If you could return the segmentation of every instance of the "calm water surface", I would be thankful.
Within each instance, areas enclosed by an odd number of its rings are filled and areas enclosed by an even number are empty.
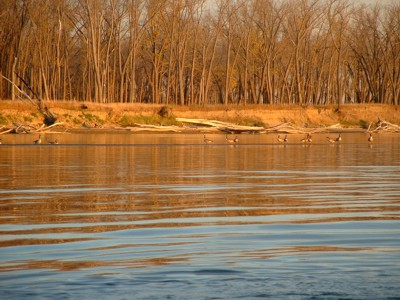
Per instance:
[[[201,134],[65,134],[58,136],[61,145],[32,145],[33,135],[4,136],[0,149],[0,298],[5,299],[226,299],[400,299],[400,134],[377,134],[371,147],[365,134],[343,134],[344,141],[339,145],[327,145],[325,135],[315,136],[312,145],[302,145],[298,142],[302,136],[290,134],[288,145],[276,145],[276,135],[241,135],[239,145],[226,145],[224,135],[206,135],[215,140],[214,144],[203,144]],[[55,135],[45,134],[44,141],[53,140]]]

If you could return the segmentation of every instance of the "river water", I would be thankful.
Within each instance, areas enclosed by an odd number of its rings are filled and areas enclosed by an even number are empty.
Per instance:
[[[44,144],[58,137],[60,145],[32,145],[33,135],[4,136],[0,151],[0,298],[5,299],[326,299],[400,299],[400,134],[378,134],[372,146],[368,143],[366,134],[342,134],[343,142],[332,145],[326,142],[326,135],[315,135],[313,143],[304,145],[299,142],[301,135],[288,135],[289,141],[286,145],[277,145],[276,135],[240,135],[238,145],[227,145],[224,135],[206,135],[215,142],[205,145],[201,134],[97,134],[44,134]]]

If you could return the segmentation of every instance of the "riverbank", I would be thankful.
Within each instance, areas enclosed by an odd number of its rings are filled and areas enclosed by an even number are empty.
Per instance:
[[[161,113],[162,105],[133,104],[102,104],[75,102],[46,102],[47,107],[57,116],[58,127],[74,130],[93,128],[99,129],[130,128],[148,125],[159,127],[170,126],[182,127],[189,124],[176,120],[178,118],[215,120],[236,125],[269,128],[284,123],[303,128],[322,128],[337,125],[343,129],[366,129],[380,120],[384,120],[400,126],[400,108],[396,106],[368,104],[350,105],[342,105],[339,110],[332,106],[262,106],[258,105],[238,106],[210,106],[204,107],[192,106],[188,107],[174,106],[169,106]],[[43,117],[34,106],[27,102],[17,101],[0,101],[0,127],[4,128],[20,124],[39,129],[43,122]]]

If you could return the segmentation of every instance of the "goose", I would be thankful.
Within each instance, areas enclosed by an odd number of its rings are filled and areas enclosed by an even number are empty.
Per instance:
[[[34,144],[41,144],[42,143],[41,136],[40,134],[38,138],[38,139],[34,141]]]
[[[206,137],[204,134],[204,143],[213,143],[213,140],[211,140],[207,138]]]
[[[2,139],[0,139],[0,144],[2,144]]]
[[[337,138],[334,140],[337,142],[343,141],[342,140],[340,133]]]
[[[286,134],[283,140],[285,143],[288,142],[287,136]]]
[[[306,142],[310,143],[312,142],[312,138],[310,134],[308,132],[306,136],[306,137],[300,140],[302,143],[306,143]]]
[[[55,141],[51,141],[47,144],[58,144],[58,139],[53,140]]]
[[[226,141],[229,143],[235,143],[235,139],[229,139],[227,135],[226,136]]]
[[[371,142],[369,143],[373,142],[373,140],[372,133],[370,133],[368,138],[368,142]]]
[[[235,142],[233,143],[238,143],[239,141],[238,137],[236,135],[233,141]]]
[[[280,143],[284,142],[284,139],[280,138],[280,134],[279,136],[278,134],[277,141]]]
[[[335,143],[335,140],[329,137],[326,137],[329,143]]]

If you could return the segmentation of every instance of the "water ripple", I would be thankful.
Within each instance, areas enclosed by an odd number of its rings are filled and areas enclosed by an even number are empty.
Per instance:
[[[398,264],[400,249],[400,190],[399,143],[383,142],[371,148],[363,144],[364,136],[354,136],[360,141],[335,147],[319,144],[304,147],[293,145],[279,147],[264,140],[269,136],[245,137],[251,141],[247,145],[207,147],[193,142],[193,136],[173,135],[171,144],[146,142],[139,146],[125,145],[108,145],[41,147],[3,147],[0,159],[0,292],[14,299],[23,298],[124,298],[133,294],[138,299],[200,299],[255,298],[336,299],[340,298],[373,299],[396,298],[400,293],[398,279],[400,275]]]

